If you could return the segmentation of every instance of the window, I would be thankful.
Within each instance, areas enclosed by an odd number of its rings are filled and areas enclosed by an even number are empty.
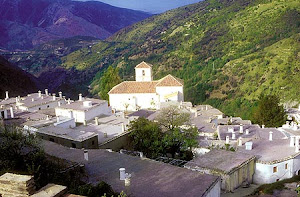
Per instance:
[[[280,179],[276,179],[276,182],[280,181],[278,180]]]
[[[92,145],[94,145],[94,141],[92,141]]]
[[[48,139],[52,142],[54,142],[54,139],[52,138]]]
[[[72,148],[76,148],[76,144],[74,143],[70,144],[72,145]]]
[[[51,106],[47,105],[47,109],[48,108]]]
[[[276,173],[277,171],[277,166],[273,167],[273,173]]]
[[[288,169],[288,163],[285,164],[285,169]]]
[[[41,110],[41,108],[38,109]]]
[[[145,76],[145,70],[142,70],[142,75]]]

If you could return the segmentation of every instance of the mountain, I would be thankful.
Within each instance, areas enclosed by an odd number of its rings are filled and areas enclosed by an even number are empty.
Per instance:
[[[85,70],[94,69],[101,64],[101,69],[95,77],[92,84],[92,92],[96,94],[102,70],[109,65],[120,67],[120,74],[123,79],[133,79],[134,73],[134,66],[141,61],[146,61],[154,65],[154,78],[158,79],[169,72],[185,80],[185,99],[194,103],[209,103],[219,108],[230,115],[240,115],[244,118],[248,117],[260,94],[278,94],[283,102],[299,101],[300,83],[300,1],[296,0],[207,0],[202,2],[183,7],[153,16],[121,30],[106,40],[100,42],[94,46],[76,51],[62,58],[63,66],[68,69]]]
[[[21,50],[28,49],[51,40],[73,37],[74,36],[88,36],[100,39],[105,39],[120,29],[150,16],[148,13],[121,8],[114,7],[107,4],[95,1],[82,2],[67,0],[0,0],[0,48],[12,50],[21,49]]]
[[[0,97],[2,100],[5,96],[5,91],[9,91],[9,95],[10,97],[29,94],[27,93],[37,92],[42,86],[35,77],[7,61],[4,57],[0,56],[0,76],[1,74],[0,81]]]

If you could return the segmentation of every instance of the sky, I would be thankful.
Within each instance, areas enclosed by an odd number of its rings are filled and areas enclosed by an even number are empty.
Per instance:
[[[171,9],[190,4],[195,3],[201,1],[199,0],[97,0],[117,7],[119,7],[126,8],[148,12],[155,14],[161,13]],[[86,0],[80,0],[83,1],[88,1]]]

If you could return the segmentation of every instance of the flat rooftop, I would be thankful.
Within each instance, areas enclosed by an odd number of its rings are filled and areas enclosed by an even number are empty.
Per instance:
[[[128,123],[128,119],[123,118],[112,115],[112,116],[103,117],[98,119],[100,125],[96,125],[93,120],[86,125],[81,125],[77,127],[73,128],[64,128],[57,126],[53,126],[53,125],[39,129],[39,131],[38,132],[46,134],[53,135],[59,137],[73,140],[78,141],[82,141],[95,136],[98,136],[98,143],[101,144],[111,139],[120,135],[126,133],[122,131],[122,124],[124,124],[125,128]],[[106,132],[107,136],[106,138],[105,134]]]
[[[45,151],[47,154],[75,162],[84,164],[86,169],[87,174],[91,183],[96,184],[100,181],[104,181],[111,185],[114,190],[118,192],[125,191],[127,195],[149,197],[163,197],[186,196],[204,196],[207,190],[208,190],[220,179],[218,177],[197,172],[163,163],[147,159],[144,159],[114,152],[109,152],[101,149],[89,150],[89,161],[85,161],[83,158],[83,150],[72,149],[53,143],[44,141],[43,144]],[[119,180],[119,168],[125,168],[126,172],[132,174],[130,188],[125,188],[124,181]]]
[[[36,132],[59,137],[66,139],[68,139],[81,142],[96,136],[98,135],[94,132],[92,132],[84,130],[74,129],[68,128],[64,128],[53,126],[49,126],[47,127],[41,128]]]
[[[56,108],[60,109],[58,108],[64,109],[68,109],[82,111],[87,111],[95,107],[103,104],[108,102],[106,100],[102,100],[90,98],[83,98],[83,100],[81,101],[78,100],[70,103],[71,104],[64,104],[59,107]],[[85,107],[84,102],[86,102],[89,101],[91,102],[91,106],[86,106]]]
[[[34,94],[30,94],[25,97],[21,97],[20,101],[18,103],[19,106],[24,106],[29,108],[32,107],[36,106],[50,103],[55,102],[57,102],[64,99],[62,98],[56,97],[56,100],[53,100],[53,96],[49,95],[41,94],[41,96],[40,98],[38,93],[32,93]]]
[[[198,166],[202,168],[212,169],[218,171],[220,171],[224,173],[228,173],[230,172],[241,165],[248,162],[248,161],[253,159],[256,157],[252,154],[248,154],[239,152],[235,152],[223,150],[212,150],[202,156],[200,156],[195,158],[191,161],[184,165],[188,167],[193,167]]]
[[[233,117],[232,120],[232,125],[241,125],[239,124],[246,125],[250,125],[251,123],[251,121],[249,120],[244,120],[239,117]],[[218,125],[227,125],[230,119],[231,118],[223,118],[221,119],[217,119],[215,120]]]

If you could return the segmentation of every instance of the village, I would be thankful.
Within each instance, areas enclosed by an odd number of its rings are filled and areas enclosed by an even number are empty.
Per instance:
[[[289,120],[279,128],[270,128],[263,125],[252,124],[250,120],[244,120],[239,117],[229,117],[219,110],[209,105],[195,105],[188,101],[184,101],[184,84],[182,80],[169,74],[159,80],[153,80],[152,65],[146,62],[142,62],[135,67],[135,81],[124,81],[114,87],[108,92],[109,101],[85,97],[79,93],[77,101],[67,98],[60,92],[51,94],[47,89],[23,96],[11,98],[8,91],[0,104],[0,117],[4,125],[16,125],[26,132],[33,133],[41,139],[45,152],[49,155],[83,165],[88,175],[88,182],[94,184],[102,180],[108,183],[118,192],[124,191],[128,196],[197,196],[218,197],[228,193],[233,193],[239,188],[249,187],[252,183],[258,185],[277,182],[300,174],[300,108],[285,108]],[[197,139],[198,145],[192,150],[193,158],[189,161],[171,158],[159,158],[155,160],[146,157],[143,152],[126,150],[129,136],[131,132],[129,126],[131,122],[142,117],[154,122],[162,110],[173,106],[181,112],[188,113],[190,118],[190,127],[196,128],[198,133]],[[9,184],[21,181],[31,181],[32,177],[7,173],[0,177],[0,194],[20,192],[10,188],[18,188]],[[53,184],[37,192],[27,188],[23,189],[23,196],[59,196],[66,193],[67,187]],[[181,125],[182,128],[188,125]]]

